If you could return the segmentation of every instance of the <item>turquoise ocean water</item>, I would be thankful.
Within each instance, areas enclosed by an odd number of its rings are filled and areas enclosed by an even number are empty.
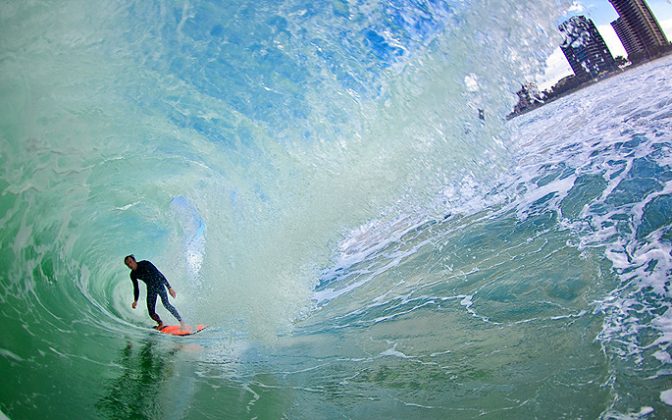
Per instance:
[[[239,418],[672,418],[670,276],[672,272],[672,57],[663,58],[604,81],[507,123],[519,81],[538,71],[544,56],[558,44],[556,24],[569,2],[444,1],[117,1],[101,2],[69,1],[5,1],[0,7],[0,418],[158,418],[162,419]],[[166,337],[153,331],[142,302],[132,311],[132,287],[122,258],[129,253],[154,262],[168,277],[178,294],[173,302],[189,323],[208,323],[209,329],[191,338]],[[163,319],[174,321],[159,304]]]

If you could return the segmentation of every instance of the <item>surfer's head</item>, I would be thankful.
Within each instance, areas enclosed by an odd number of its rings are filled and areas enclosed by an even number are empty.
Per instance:
[[[124,260],[125,265],[133,271],[137,269],[137,263],[135,258],[132,254],[125,257]]]

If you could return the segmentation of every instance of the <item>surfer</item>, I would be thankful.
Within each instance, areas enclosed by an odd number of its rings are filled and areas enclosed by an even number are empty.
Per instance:
[[[131,305],[134,310],[137,306],[137,303],[139,295],[138,278],[147,284],[147,296],[146,300],[149,316],[159,324],[155,328],[159,330],[164,327],[162,320],[156,312],[155,307],[157,299],[160,295],[163,306],[180,322],[180,329],[185,331],[185,325],[181,317],[175,307],[170,304],[166,290],[166,286],[172,298],[176,298],[176,293],[172,288],[166,278],[151,262],[144,260],[137,262],[134,255],[129,255],[124,258],[124,262],[127,267],[131,269],[130,275],[133,285],[134,300]]]

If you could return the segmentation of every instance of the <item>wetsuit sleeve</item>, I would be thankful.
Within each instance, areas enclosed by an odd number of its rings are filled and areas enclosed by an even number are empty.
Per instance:
[[[157,270],[158,273],[161,280],[164,285],[169,289],[171,288],[171,286],[168,281],[166,277],[159,271]]]
[[[149,263],[153,272],[154,272],[154,277],[158,279],[160,284],[164,284],[169,290],[171,287],[167,279],[153,264]]]
[[[133,284],[133,288],[134,300],[135,301],[137,302],[139,297],[139,291],[137,279],[133,274],[135,273],[131,272],[130,277]]]

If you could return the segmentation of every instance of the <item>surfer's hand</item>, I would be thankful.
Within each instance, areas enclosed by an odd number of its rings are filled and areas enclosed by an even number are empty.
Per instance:
[[[173,290],[175,289],[169,288],[169,292],[172,297],[175,298],[176,296],[176,292]]]
[[[134,301],[131,306],[132,306],[133,309],[136,309],[137,305],[137,301]]]

